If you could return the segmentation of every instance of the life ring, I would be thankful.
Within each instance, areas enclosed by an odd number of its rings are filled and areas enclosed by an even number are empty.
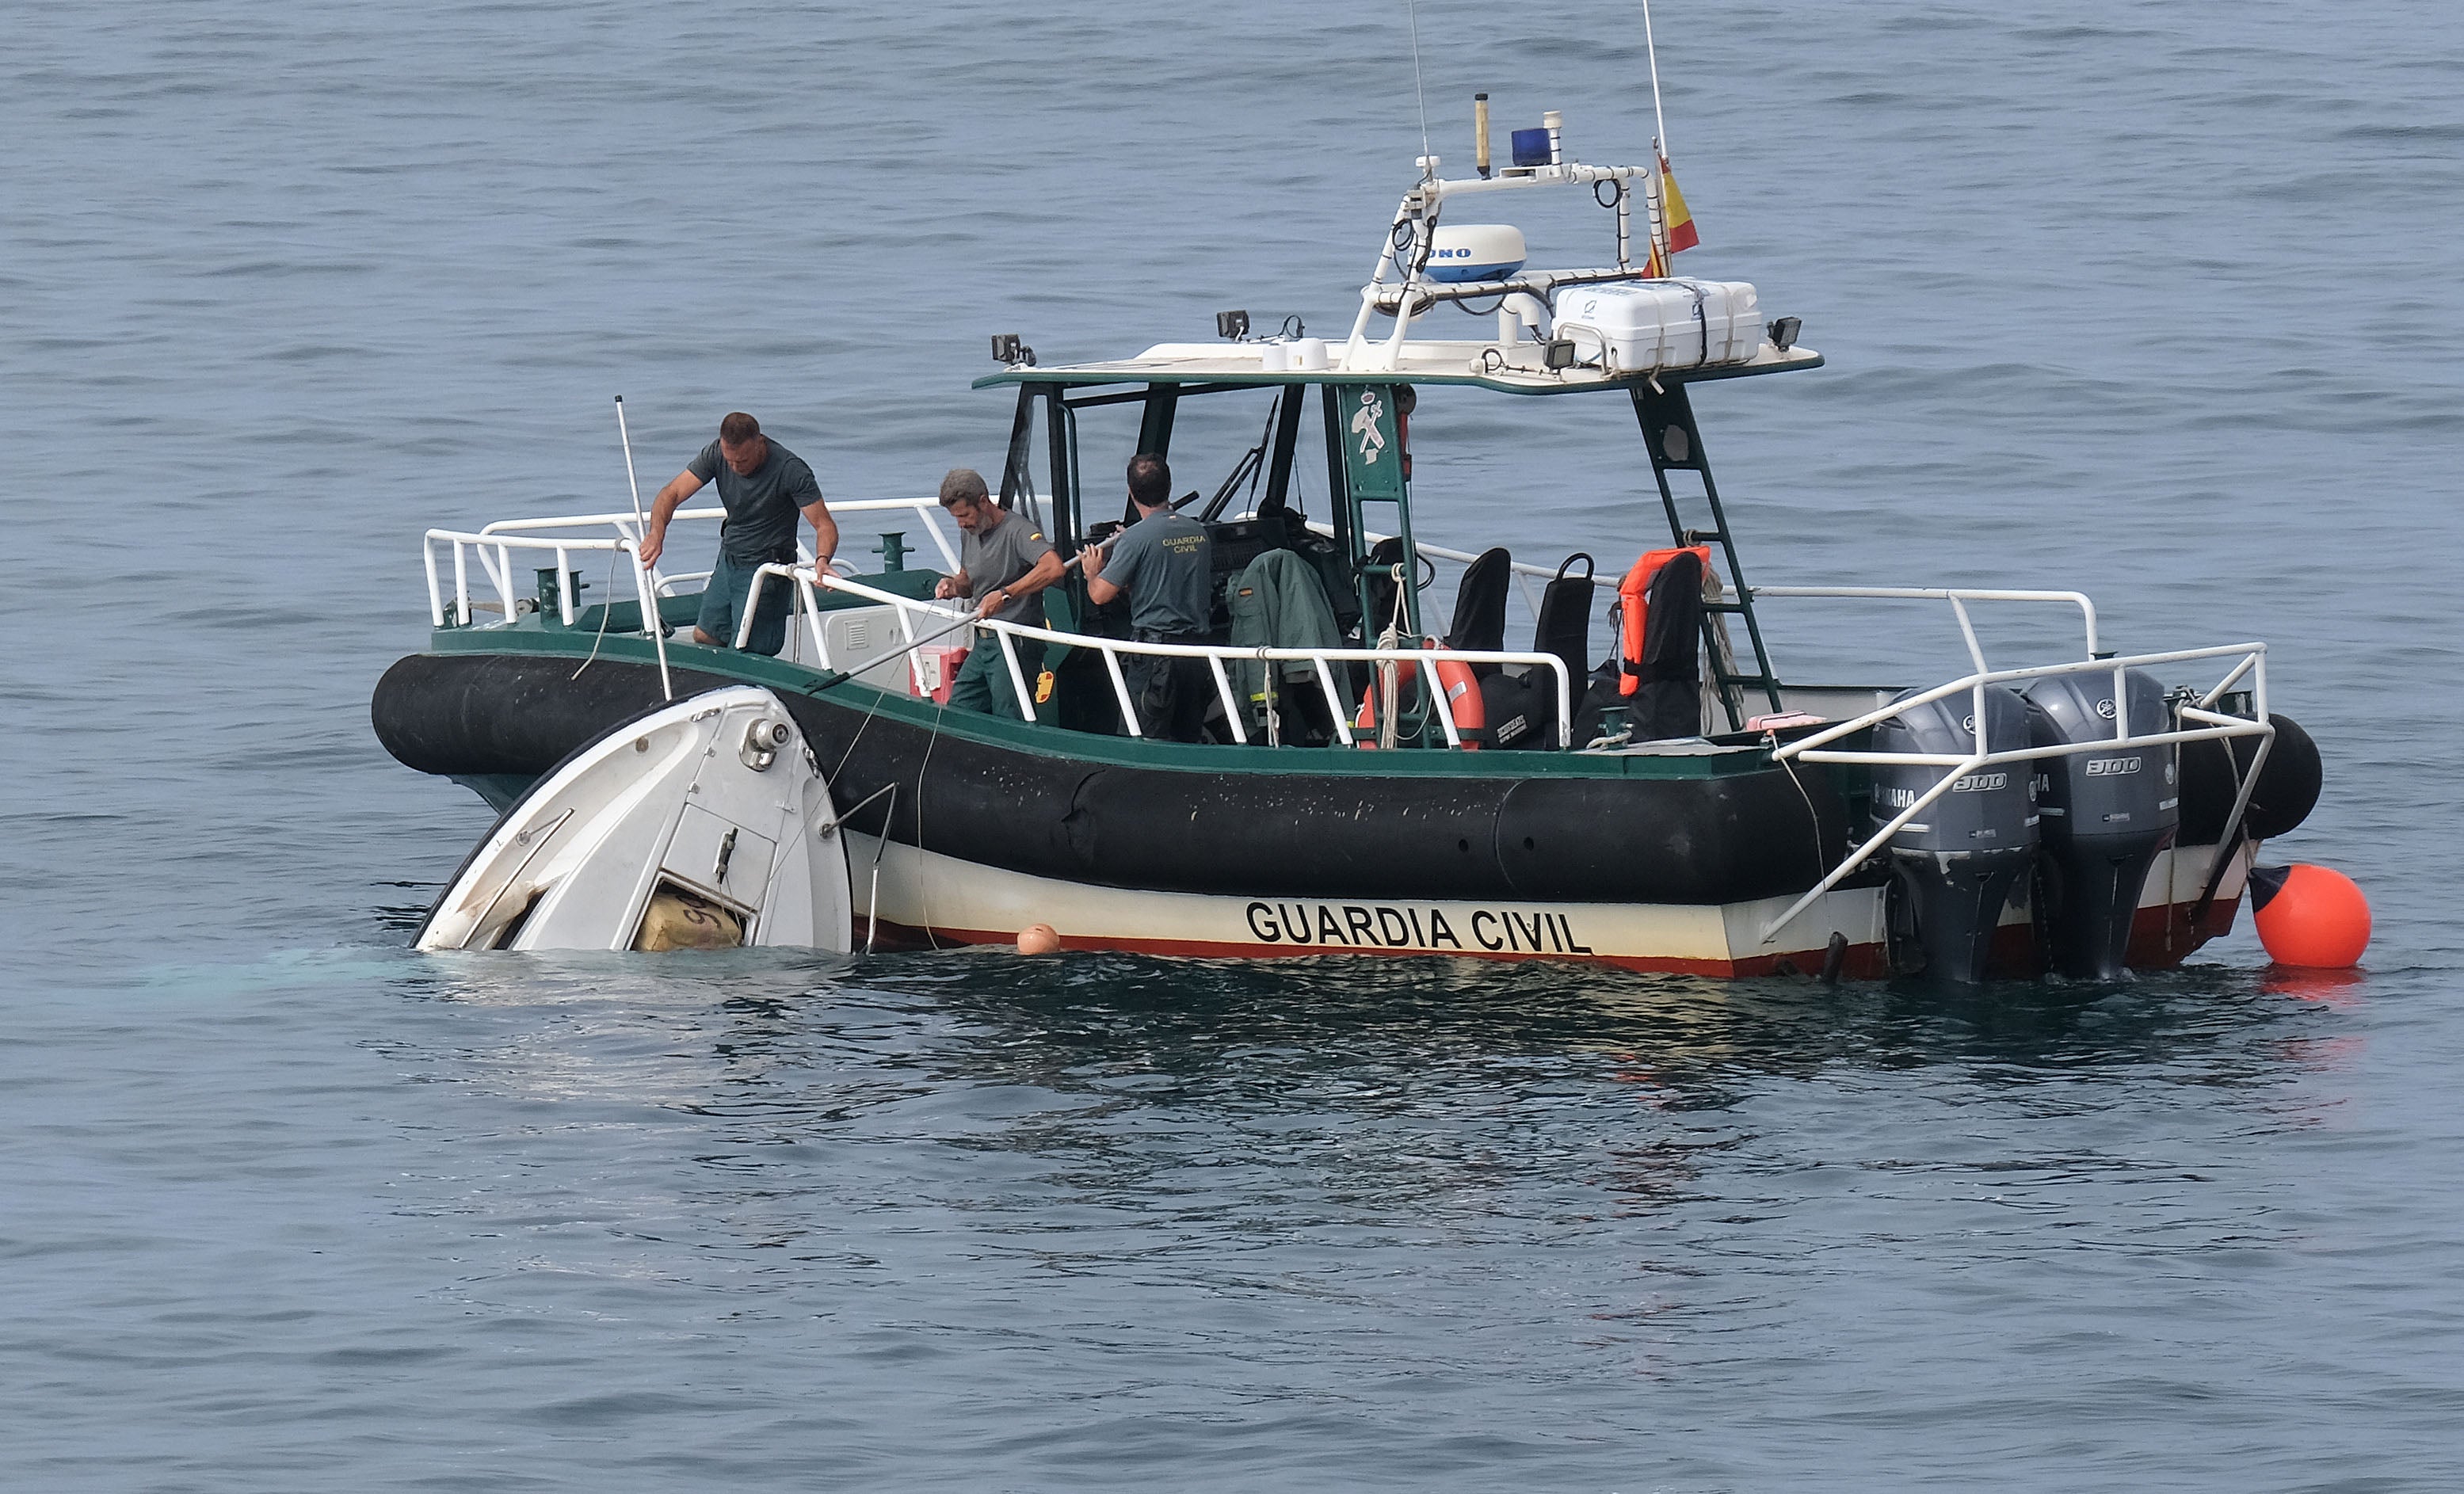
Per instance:
[[[1436,676],[1463,750],[1478,750],[1487,737],[1485,703],[1480,684],[1469,664],[1441,657],[1436,661]],[[1354,742],[1357,747],[1375,748],[1377,684],[1374,679],[1364,694],[1353,724],[1355,733],[1362,734]],[[1397,692],[1417,678],[1417,665],[1413,660],[1397,663],[1396,686]],[[1432,639],[1430,647],[1442,652],[1445,646]]]

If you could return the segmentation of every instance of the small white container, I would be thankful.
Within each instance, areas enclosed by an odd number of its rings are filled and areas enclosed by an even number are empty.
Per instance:
[[[1291,368],[1306,371],[1322,371],[1329,368],[1329,354],[1326,340],[1314,338],[1301,338],[1291,343]]]
[[[1280,341],[1267,341],[1259,344],[1262,371],[1270,373],[1288,370],[1291,365],[1291,353],[1288,345]]]
[[[1620,373],[1653,372],[1744,362],[1753,358],[1764,338],[1755,288],[1750,283],[1672,279],[1564,288],[1553,298],[1554,336],[1574,341],[1578,358]]]

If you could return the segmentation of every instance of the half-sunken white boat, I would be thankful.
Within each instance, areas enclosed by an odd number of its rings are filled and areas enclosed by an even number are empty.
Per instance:
[[[1190,409],[1233,406],[1262,433],[1189,509],[1212,534],[1220,640],[1199,648],[1141,643],[1074,578],[1048,594],[1048,626],[991,625],[974,646],[1001,650],[1023,722],[952,710],[920,692],[941,661],[919,643],[962,614],[929,598],[939,570],[902,563],[914,535],[954,569],[953,537],[929,498],[834,503],[844,530],[884,529],[879,569],[772,567],[798,605],[789,649],[777,659],[685,642],[701,577],[639,565],[637,513],[517,518],[426,537],[432,635],[377,687],[375,730],[397,758],[508,804],[589,743],[623,762],[640,713],[708,690],[758,685],[783,706],[819,773],[803,824],[841,826],[847,870],[825,869],[865,945],[999,942],[1044,921],[1070,947],[1226,956],[1421,955],[1585,961],[1705,975],[1925,970],[1952,980],[2049,968],[2092,978],[2171,964],[2231,926],[2255,839],[2292,829],[2317,797],[2319,760],[2297,727],[2269,710],[2265,645],[2180,641],[2117,652],[2080,592],[1892,584],[1751,585],[1691,398],[1696,385],[1817,369],[1793,318],[1766,319],[1752,285],[1663,276],[1661,168],[1578,164],[1552,130],[1513,166],[1448,180],[1428,157],[1390,220],[1348,337],[1248,336],[1243,315],[1219,319],[1219,341],[1167,341],[1117,361],[1042,367],[1016,338],[995,339],[999,370],[976,383],[1016,400],[1000,499],[1073,555],[1118,520],[1116,472],[1133,450],[1167,453],[1186,478],[1216,458],[1175,446]],[[1507,523],[1459,549],[1421,540],[1408,461],[1414,390],[1445,386],[1497,396],[1484,418],[1505,426],[1533,399],[1612,404],[1634,420],[1636,556],[1565,557],[1541,514],[1506,505],[1434,519]],[[1762,611],[1808,600],[1938,606],[1968,641],[1968,673],[1889,687],[1803,679],[1770,652]],[[1514,227],[1454,221],[1468,205],[1586,192],[1611,210],[1615,252],[1596,268],[1529,269]],[[1218,697],[1205,743],[1141,737],[1120,666],[1138,652],[1202,658]],[[426,936],[443,944],[523,943],[583,893],[528,904],[518,868],[476,905],[457,886]],[[2073,644],[2028,661],[1988,660],[1969,618],[1981,605],[2039,607],[2077,624]],[[636,835],[605,883],[606,939],[632,943],[659,877],[693,870]],[[1332,621],[1334,647],[1262,632],[1248,602],[1299,575]],[[686,890],[731,898],[749,941],[838,936],[827,912],[786,914],[705,876]],[[1095,441],[1096,410],[1137,428],[1134,440]],[[1019,668],[1021,638],[1049,646],[1043,672]],[[1518,470],[1546,474],[1552,451],[1535,436]],[[613,574],[623,598],[589,602],[585,587]],[[1826,572],[1812,545],[1778,561]]]
[[[649,950],[777,946],[846,951],[850,947],[850,883],[836,810],[807,747],[785,706],[766,689],[729,685],[654,709],[604,732],[537,781],[504,815],[468,859],[413,939],[419,950]]]

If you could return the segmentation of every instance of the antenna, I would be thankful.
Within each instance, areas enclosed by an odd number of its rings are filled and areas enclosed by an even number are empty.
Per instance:
[[[1646,45],[1655,111],[1655,151],[1664,159],[1667,152],[1667,143],[1656,59],[1656,51],[1650,18],[1649,0],[1641,0],[1641,8],[1646,36]]]
[[[1423,159],[1431,155],[1418,35],[1416,0],[1406,0],[1412,47],[1416,99],[1418,102]],[[1423,167],[1430,175],[1434,176],[1434,167]]]

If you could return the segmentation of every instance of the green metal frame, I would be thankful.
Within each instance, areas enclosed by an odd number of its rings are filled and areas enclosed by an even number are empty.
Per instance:
[[[1636,385],[1631,393],[1674,544],[1687,546],[1712,541],[1720,545],[1732,600],[1704,604],[1705,652],[1733,730],[1742,730],[1746,716],[1740,692],[1747,687],[1760,688],[1773,712],[1782,709],[1779,689],[1729,528],[1683,384],[1674,384],[1656,390],[1648,384]],[[1757,673],[1733,673],[1721,668],[1716,621],[1725,614],[1743,618]],[[1668,474],[1675,471],[1692,472],[1700,479],[1713,527],[1706,531],[1685,525]]]

